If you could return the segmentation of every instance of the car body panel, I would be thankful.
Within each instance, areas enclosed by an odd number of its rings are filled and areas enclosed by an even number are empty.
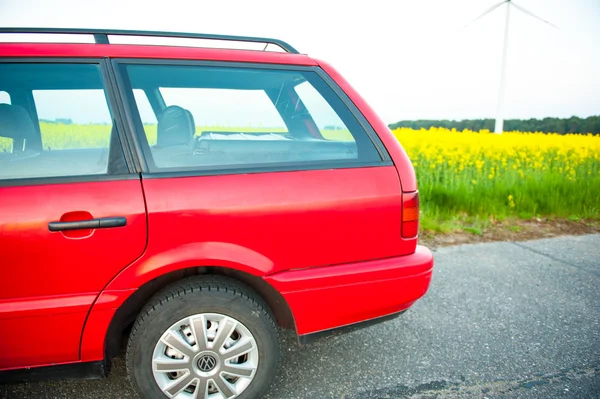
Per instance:
[[[104,290],[98,297],[89,313],[81,339],[80,359],[84,362],[105,360],[105,347],[107,331],[115,313],[118,309],[137,289],[128,289],[126,290]]]
[[[0,353],[5,353],[0,360],[0,369],[54,362],[74,361],[79,359],[79,343],[86,316],[96,297],[120,270],[130,264],[142,254],[146,245],[146,221],[144,201],[139,179],[115,181],[0,187],[0,246],[2,253],[2,267],[0,271]],[[95,218],[118,216],[127,217],[127,226],[120,228],[97,229],[84,236],[71,236],[76,231],[50,232],[47,224],[72,211],[87,211]],[[39,334],[39,329],[44,326],[45,334]],[[59,347],[62,356],[55,358]]]
[[[13,318],[1,320],[2,339],[0,345],[2,352],[0,359],[0,371],[16,369],[26,367],[39,367],[54,364],[75,362],[79,360],[79,346],[81,335],[81,329],[84,324],[89,305],[79,309],[73,309],[77,313],[68,313],[69,308],[50,311],[46,314],[41,314],[37,316],[29,316],[25,318]]]
[[[115,44],[105,45],[101,44],[33,43],[0,43],[0,59],[11,57],[56,57],[89,58],[107,57],[114,58],[132,58],[198,60],[229,62],[252,62],[272,64],[313,66],[317,65],[314,60],[305,55],[274,52],[267,52],[247,50],[232,50],[205,48],[183,47],[131,45],[121,45]]]
[[[189,245],[198,251],[197,259],[211,259],[211,253],[221,253],[231,257],[230,261],[256,269],[252,274],[263,275],[284,270],[329,265],[394,256],[411,252],[403,248],[400,236],[401,196],[398,178],[395,167],[377,167],[188,177],[143,179],[148,212],[149,234],[148,253],[140,263],[149,256],[180,252],[174,249]],[[110,289],[122,289],[129,287],[111,285]],[[193,249],[184,253],[188,256],[194,253]]]
[[[347,263],[352,259],[364,260],[391,257],[410,252],[410,246],[403,247],[400,233],[401,197],[397,173],[393,166],[365,168],[245,174],[233,175],[143,179],[148,211],[149,234],[147,250],[142,257],[120,273],[106,288],[103,293],[114,292],[120,295],[128,295],[130,289],[137,288],[159,276],[180,269],[210,266],[231,268],[260,277],[286,270]],[[88,328],[107,330],[110,321],[107,314],[115,311],[123,298],[110,300],[114,305],[104,307],[99,300],[95,305],[86,326],[82,350],[83,360],[98,360],[101,353],[103,333],[88,335]]]
[[[384,259],[327,267],[314,268],[284,272],[268,276],[264,278],[283,295],[293,312],[299,335],[310,334],[384,316],[402,311],[408,308],[427,291],[432,276],[433,260],[431,252],[423,246],[418,246],[415,254]]]

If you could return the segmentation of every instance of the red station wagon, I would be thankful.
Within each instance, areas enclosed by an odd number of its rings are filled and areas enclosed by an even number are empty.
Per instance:
[[[106,376],[111,359],[126,345],[126,364],[132,384],[142,398],[260,398],[276,373],[281,355],[278,327],[295,330],[301,343],[343,328],[381,320],[402,313],[426,293],[432,276],[433,258],[430,250],[417,244],[419,205],[415,174],[408,156],[385,124],[339,73],[328,64],[301,54],[281,40],[249,37],[153,32],[58,29],[0,28],[4,38],[25,34],[57,34],[96,39],[87,43],[34,42],[30,39],[0,43],[0,380],[5,381],[35,377]],[[131,39],[150,41],[165,37],[185,41],[185,46],[126,43]],[[222,48],[188,47],[191,39],[219,44]],[[223,48],[222,43],[261,47],[256,50]]]

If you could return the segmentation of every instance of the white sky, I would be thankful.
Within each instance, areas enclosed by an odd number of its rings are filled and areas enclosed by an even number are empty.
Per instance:
[[[495,117],[505,11],[504,5],[466,29],[462,27],[498,1],[492,0],[414,0],[328,1],[320,0],[284,1],[280,0],[212,1],[171,0],[162,2],[113,0],[95,1],[73,0],[0,0],[0,26],[72,27],[180,31],[274,37],[287,41],[300,51],[332,63],[373,106],[387,123],[405,119],[457,119]],[[515,0],[519,5],[559,26],[557,30],[514,9],[511,13],[505,117],[510,118],[590,116],[600,113],[600,0]]]

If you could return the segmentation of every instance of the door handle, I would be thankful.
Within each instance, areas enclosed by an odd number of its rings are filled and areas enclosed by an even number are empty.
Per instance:
[[[49,222],[48,227],[49,231],[62,231],[86,229],[93,229],[106,228],[121,227],[126,226],[127,221],[125,217],[110,217],[106,218],[101,218],[86,220],[79,221],[57,222]]]

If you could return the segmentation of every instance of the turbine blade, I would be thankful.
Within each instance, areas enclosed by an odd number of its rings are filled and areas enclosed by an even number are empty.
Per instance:
[[[486,11],[476,18],[464,26],[463,29],[466,28],[493,11],[505,3],[509,2],[509,0],[504,0],[500,2],[491,7]]]
[[[531,12],[527,10],[521,6],[511,1],[511,4],[518,9],[524,13],[545,23],[555,28],[555,29],[559,29],[559,27],[553,24],[548,21],[541,18]]]

